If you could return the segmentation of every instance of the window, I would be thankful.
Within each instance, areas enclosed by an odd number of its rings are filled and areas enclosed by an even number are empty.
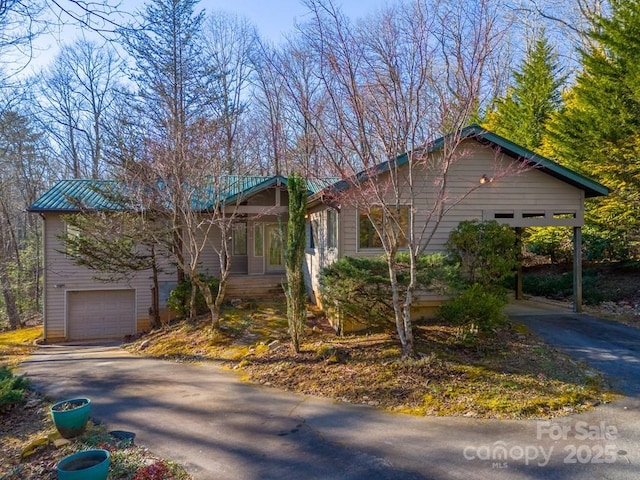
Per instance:
[[[306,247],[309,249],[314,249],[315,247],[315,238],[314,240],[315,230],[314,221],[307,217],[306,222]]]
[[[327,248],[337,248],[337,211],[330,208],[327,212]]]
[[[258,257],[262,257],[264,253],[263,250],[264,241],[263,234],[263,223],[255,223],[254,226],[254,256]]]
[[[77,256],[78,252],[77,242],[79,242],[81,238],[82,233],[79,227],[69,224],[65,224],[65,228],[66,230],[65,234],[66,238],[66,254],[69,256]]]
[[[359,249],[378,249],[382,248],[382,242],[372,221],[380,228],[386,227],[391,228],[396,225],[400,228],[398,243],[400,247],[404,247],[408,245],[409,206],[400,206],[397,212],[397,218],[395,221],[385,218],[385,214],[381,207],[372,207],[369,211],[369,217],[366,212],[358,212],[359,221],[358,223],[359,231]]]
[[[233,249],[234,255],[247,255],[247,224],[243,222],[244,223],[239,223],[234,226],[233,237]]]

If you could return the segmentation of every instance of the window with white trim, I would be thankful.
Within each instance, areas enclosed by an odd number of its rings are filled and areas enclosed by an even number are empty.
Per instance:
[[[338,225],[338,221],[337,210],[329,209],[326,211],[327,215],[326,219],[327,239],[327,248],[337,248]]]

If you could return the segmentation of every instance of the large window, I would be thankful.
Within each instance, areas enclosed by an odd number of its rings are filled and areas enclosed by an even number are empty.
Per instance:
[[[397,226],[399,229],[399,234],[398,243],[400,247],[404,247],[408,245],[407,238],[409,219],[409,208],[406,206],[401,206],[397,211],[395,220],[390,218],[386,218],[382,208],[380,207],[372,207],[369,211],[369,215],[364,211],[359,211],[358,216],[359,220],[358,224],[359,244],[359,249],[378,249],[382,248],[382,242],[372,222],[381,230],[385,224],[387,228],[393,228]]]
[[[244,222],[238,223],[234,226],[233,235],[233,249],[234,255],[247,255],[247,224]]]

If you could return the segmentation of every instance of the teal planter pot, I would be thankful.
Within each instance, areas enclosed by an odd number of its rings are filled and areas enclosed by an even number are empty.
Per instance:
[[[110,463],[110,454],[107,450],[97,449],[92,450],[82,451],[63,458],[57,465],[57,476],[58,480],[107,480]]]
[[[88,422],[91,402],[89,398],[74,398],[55,403],[50,409],[53,421],[60,435],[65,438],[73,438],[83,433]]]

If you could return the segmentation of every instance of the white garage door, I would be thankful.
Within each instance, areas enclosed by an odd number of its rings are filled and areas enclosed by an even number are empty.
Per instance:
[[[93,290],[91,291],[74,291],[68,292],[68,325],[67,334],[69,340],[119,338],[135,333],[135,290]]]

